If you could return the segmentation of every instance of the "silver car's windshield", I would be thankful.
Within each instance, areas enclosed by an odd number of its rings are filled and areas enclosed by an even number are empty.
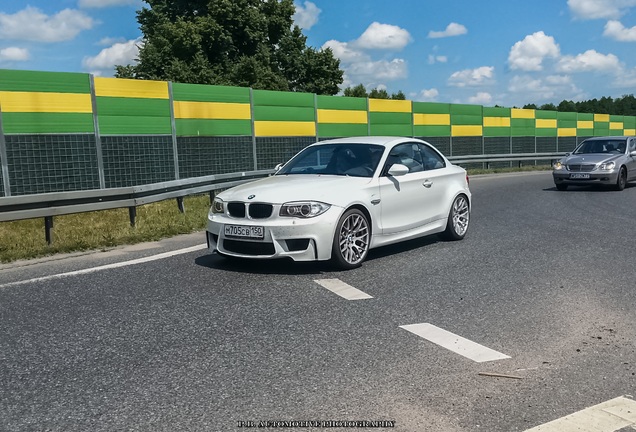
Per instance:
[[[377,168],[380,159],[384,150],[384,146],[369,144],[348,144],[324,144],[307,147],[281,168],[275,175],[306,174],[339,175],[361,177],[372,177]]]
[[[588,141],[584,141],[573,153],[576,154],[588,154],[611,153],[625,153],[626,147],[626,142],[623,140],[592,140]]]

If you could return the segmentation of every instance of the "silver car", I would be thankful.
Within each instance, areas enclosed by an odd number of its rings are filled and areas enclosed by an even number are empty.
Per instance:
[[[562,191],[567,189],[569,185],[592,185],[597,184],[613,186],[615,190],[623,190],[627,182],[636,180],[636,137],[619,136],[611,137],[596,137],[587,139],[580,143],[572,153],[568,153],[559,161],[553,165],[553,178],[557,189]]]

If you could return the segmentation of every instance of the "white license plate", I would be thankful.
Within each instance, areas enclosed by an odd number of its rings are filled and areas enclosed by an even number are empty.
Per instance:
[[[260,226],[251,226],[229,225],[225,225],[224,230],[226,237],[251,238],[258,239],[264,239],[264,227]]]
[[[588,179],[590,178],[590,174],[584,173],[574,173],[570,174],[570,176],[571,179]]]

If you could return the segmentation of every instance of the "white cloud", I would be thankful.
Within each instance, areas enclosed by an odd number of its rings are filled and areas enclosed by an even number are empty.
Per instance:
[[[466,27],[460,24],[452,22],[448,25],[444,31],[430,31],[427,38],[441,38],[457,36],[462,35],[467,33]]]
[[[83,30],[91,29],[95,23],[92,18],[77,10],[66,9],[52,16],[48,16],[36,8],[28,6],[24,9],[12,15],[0,13],[0,39],[24,40],[42,42],[59,42],[73,39]]]
[[[9,48],[0,49],[0,61],[27,61],[30,57],[29,51],[27,49],[15,47],[7,47]]]
[[[304,1],[304,7],[298,4],[295,4],[295,8],[296,10],[292,18],[295,23],[301,28],[309,30],[312,27],[318,22],[318,18],[321,11],[315,4],[309,1]]]
[[[542,64],[543,60],[547,57],[557,58],[560,54],[560,49],[558,44],[556,44],[554,38],[546,35],[543,30],[527,36],[521,41],[514,44],[509,53],[508,62],[511,69],[517,69],[527,71],[539,71],[543,68]]]
[[[439,56],[429,55],[428,58],[428,62],[429,64],[442,63],[447,63],[448,59],[446,56]]]
[[[96,45],[103,46],[111,46],[115,44],[116,43],[121,43],[126,42],[126,39],[122,37],[116,37],[118,38],[110,37],[105,37],[100,40]]]
[[[485,105],[490,105],[492,102],[493,98],[491,94],[486,92],[478,92],[477,94],[468,98],[468,103],[472,104]]]
[[[578,72],[603,71],[618,71],[622,68],[618,58],[613,54],[604,55],[594,50],[589,50],[576,56],[563,56],[559,61],[557,65],[557,70],[561,72],[571,73]]]
[[[84,8],[102,8],[118,6],[141,5],[141,0],[79,0],[79,7]]]
[[[458,87],[477,86],[486,84],[490,82],[494,76],[494,67],[490,66],[483,66],[475,69],[469,69],[456,72],[453,73],[448,80],[449,85]]]
[[[627,92],[632,92],[632,90],[636,85],[636,68],[622,72],[618,75],[612,85],[617,88],[625,88]]]
[[[615,19],[620,17],[626,13],[629,8],[636,6],[636,0],[568,0],[568,6],[575,17],[583,20],[600,19]]]
[[[120,65],[135,64],[139,53],[139,46],[143,44],[139,38],[135,40],[130,40],[124,43],[116,43],[112,46],[101,50],[97,56],[84,58],[82,63],[84,68],[94,73],[101,75],[98,71],[103,71],[107,73],[114,73],[114,65]]]
[[[368,55],[359,50],[352,47],[350,43],[337,41],[338,40],[329,40],[323,44],[322,49],[329,48],[333,51],[335,57],[339,58],[343,63],[350,63],[363,61],[367,61],[371,58]]]
[[[524,101],[521,103],[556,103],[561,100],[585,100],[586,94],[575,85],[570,76],[564,75],[550,75],[540,79],[525,75],[512,77],[508,85],[508,91],[514,94],[515,99]]]
[[[408,70],[406,62],[402,59],[394,59],[390,61],[385,60],[375,61],[360,62],[352,64],[347,68],[347,72],[351,75],[359,78],[359,82],[369,81],[374,82],[387,80],[388,81],[406,78],[408,75]]]
[[[408,31],[397,26],[386,24],[382,24],[374,21],[355,42],[356,46],[362,49],[378,49],[398,51],[402,49],[411,41],[411,37]]]
[[[621,22],[613,20],[606,23],[603,35],[618,41],[625,42],[636,42],[636,26],[629,28],[625,28]]]
[[[419,101],[428,102],[432,102],[437,101],[437,99],[439,95],[439,91],[435,88],[430,88],[432,89],[426,89],[422,90],[417,98]]]

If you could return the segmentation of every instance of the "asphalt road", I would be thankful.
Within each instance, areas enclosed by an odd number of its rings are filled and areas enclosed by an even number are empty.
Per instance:
[[[473,204],[471,225],[464,242],[443,242],[436,236],[375,250],[361,268],[345,272],[334,271],[327,265],[280,262],[232,263],[201,250],[118,267],[119,263],[205,243],[203,233],[131,248],[0,267],[0,431],[196,431],[271,430],[522,431],[620,396],[636,394],[636,185],[619,192],[586,188],[557,192],[548,173],[472,177]],[[431,324],[510,357],[479,363],[399,327],[423,323]],[[258,427],[261,421],[378,421],[386,427],[332,427],[338,423],[321,423],[321,427]],[[373,297],[361,300],[346,300],[315,282],[322,279],[337,279]],[[97,271],[81,270],[115,264]],[[485,372],[516,377],[484,376]],[[80,271],[60,277],[48,276]]]

